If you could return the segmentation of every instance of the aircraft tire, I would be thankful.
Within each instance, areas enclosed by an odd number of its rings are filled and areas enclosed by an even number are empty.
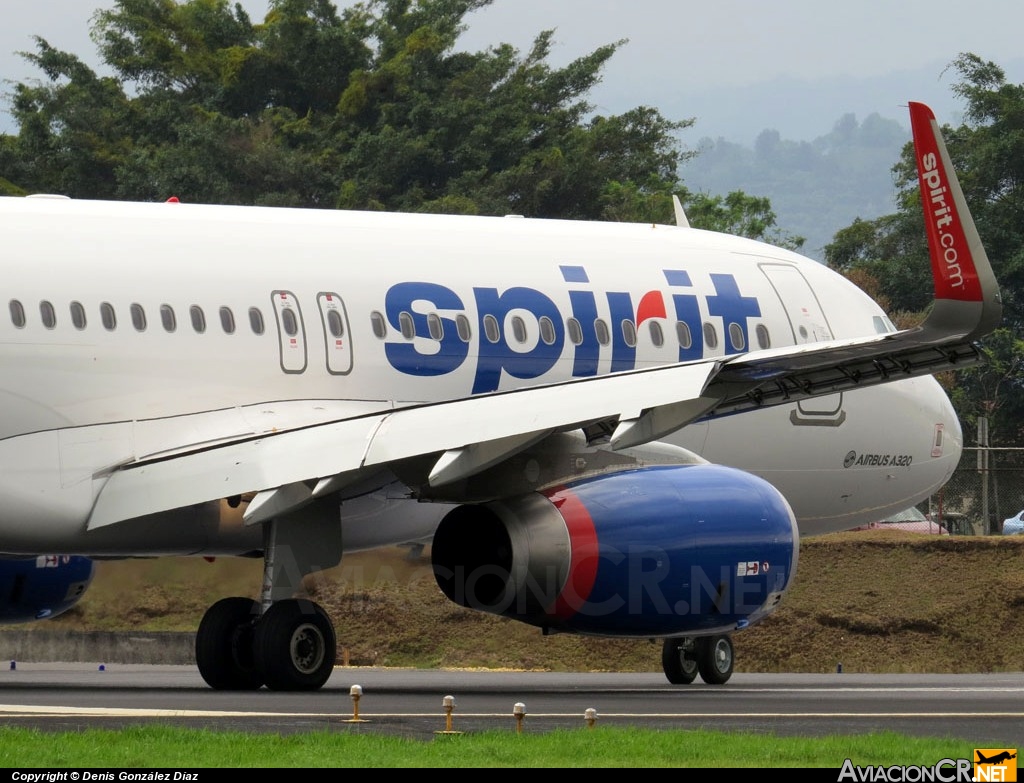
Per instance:
[[[669,683],[683,685],[693,683],[698,673],[698,664],[695,656],[696,648],[693,638],[684,637],[665,639],[662,648],[662,662],[663,670]]]
[[[714,636],[697,638],[696,657],[700,676],[706,683],[716,685],[725,684],[732,676],[734,664],[734,653],[731,638],[727,635]]]
[[[330,676],[336,661],[336,638],[333,625],[325,611],[316,603],[303,599],[288,599],[275,602],[262,616],[255,629],[253,649],[256,663],[269,689],[287,691],[312,691],[320,688]]]
[[[195,657],[200,674],[210,687],[219,690],[257,690],[263,685],[263,679],[256,666],[253,656],[253,628],[259,613],[259,604],[251,599],[240,597],[232,597],[219,600],[207,610],[198,628],[195,643]]]

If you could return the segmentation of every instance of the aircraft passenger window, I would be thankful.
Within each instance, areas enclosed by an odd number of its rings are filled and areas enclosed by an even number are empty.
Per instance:
[[[742,328],[738,323],[733,322],[729,324],[729,334],[732,345],[737,350],[741,351],[745,349],[745,341]]]
[[[677,321],[676,326],[677,339],[681,348],[688,349],[692,347],[692,337],[688,323],[681,321]]]
[[[802,341],[806,341],[808,337],[808,332],[805,326],[801,325],[798,330]]]
[[[514,316],[511,320],[512,329],[514,338],[518,343],[525,343],[527,339],[527,330],[524,320],[519,316]]]
[[[710,349],[715,349],[718,345],[718,336],[714,325],[709,322],[705,322],[703,325],[703,333],[705,345]]]
[[[664,337],[662,328],[658,322],[650,319],[649,324],[649,331],[652,343],[654,346],[659,347],[664,344]]]
[[[556,337],[554,326],[552,320],[547,316],[542,316],[539,321],[540,336],[545,345],[553,345],[555,341]]]
[[[377,311],[373,311],[370,316],[372,331],[375,337],[381,339],[385,338],[387,331],[386,322],[383,315]]]
[[[116,327],[116,313],[113,305],[107,302],[103,302],[100,307],[101,321],[105,329],[112,332]]]
[[[621,328],[624,340],[627,346],[635,347],[637,343],[637,334],[635,325],[632,320],[624,319],[621,323]]]
[[[145,331],[147,324],[145,313],[143,306],[137,303],[133,303],[130,308],[130,312],[132,323],[135,329],[140,332]]]
[[[567,332],[570,342],[574,345],[580,345],[583,341],[582,327],[579,321],[575,318],[569,318],[566,323]]]
[[[485,335],[489,342],[496,343],[500,340],[500,330],[495,316],[489,314],[484,316],[483,322]]]
[[[459,314],[456,318],[456,325],[459,338],[465,343],[469,343],[471,339],[471,328],[469,320],[464,314]]]
[[[44,300],[40,302],[40,314],[44,327],[48,329],[53,329],[56,325],[56,314],[52,303]]]
[[[299,330],[297,318],[293,310],[285,308],[281,310],[281,316],[282,326],[286,334],[291,337],[296,336]]]
[[[759,348],[763,349],[767,349],[771,347],[770,335],[766,326],[762,324],[758,324],[755,330]]]
[[[205,315],[201,307],[197,305],[190,306],[190,317],[191,323],[195,332],[200,333],[205,332],[206,326]]]
[[[169,333],[176,331],[176,317],[172,306],[166,304],[162,304],[160,310],[161,321],[164,329]]]
[[[402,336],[406,339],[413,339],[415,336],[415,324],[412,316],[408,311],[404,311],[399,314],[399,323]]]
[[[12,322],[16,328],[23,328],[26,323],[25,311],[20,301],[16,300],[11,300],[9,305]]]
[[[220,321],[224,332],[227,334],[233,334],[236,328],[233,313],[230,308],[226,306],[222,306],[219,310]]]
[[[443,325],[439,316],[435,313],[430,313],[427,318],[428,331],[431,338],[439,341],[443,339]]]
[[[254,334],[258,335],[262,335],[265,327],[263,317],[261,311],[255,307],[251,307],[249,310],[249,318],[250,326]]]
[[[339,312],[335,310],[327,310],[327,324],[331,335],[337,339],[343,337],[344,333],[344,327],[343,320]]]
[[[77,301],[70,302],[70,311],[73,325],[76,329],[81,330],[85,329],[87,322],[85,309],[83,305]]]
[[[610,340],[610,334],[608,324],[602,319],[595,319],[595,329],[598,341],[603,346],[609,345]]]

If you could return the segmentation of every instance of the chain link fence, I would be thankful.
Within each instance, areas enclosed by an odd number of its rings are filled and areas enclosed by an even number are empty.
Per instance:
[[[1004,521],[1024,509],[1024,448],[1000,448],[964,447],[959,465],[946,485],[918,508],[932,520],[940,522],[952,535],[1002,535]]]

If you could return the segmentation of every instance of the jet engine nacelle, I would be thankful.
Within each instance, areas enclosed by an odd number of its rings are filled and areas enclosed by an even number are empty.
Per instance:
[[[24,623],[56,617],[74,606],[84,595],[94,576],[95,566],[91,559],[80,556],[68,556],[42,555],[37,557],[0,559],[0,624],[8,625]]]
[[[762,619],[775,609],[797,570],[799,536],[790,505],[773,486],[751,474],[716,464],[645,467],[577,481],[549,490],[500,501],[455,507],[441,522],[433,539],[432,558],[436,580],[447,597],[462,606],[501,615],[555,632],[628,637],[663,637],[728,633]]]

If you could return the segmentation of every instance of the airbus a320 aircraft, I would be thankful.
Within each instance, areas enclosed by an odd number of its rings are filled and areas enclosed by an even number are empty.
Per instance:
[[[428,538],[438,585],[456,603],[556,632],[662,639],[664,672],[671,682],[726,682],[734,668],[730,636],[776,609],[796,573],[799,537],[849,528],[926,499],[947,480],[961,456],[962,433],[949,401],[931,374],[980,362],[977,344],[1000,320],[999,294],[931,111],[919,103],[910,106],[937,295],[923,326],[898,332],[869,296],[818,262],[755,241],[677,226],[194,205],[89,202],[48,196],[0,199],[6,313],[0,325],[0,551],[14,555],[48,553],[107,558],[173,555],[262,556],[266,568],[261,596],[227,597],[209,608],[196,634],[197,667],[212,689],[314,690],[326,683],[336,659],[336,635],[329,616],[300,592],[304,575],[336,566],[345,552]]]

